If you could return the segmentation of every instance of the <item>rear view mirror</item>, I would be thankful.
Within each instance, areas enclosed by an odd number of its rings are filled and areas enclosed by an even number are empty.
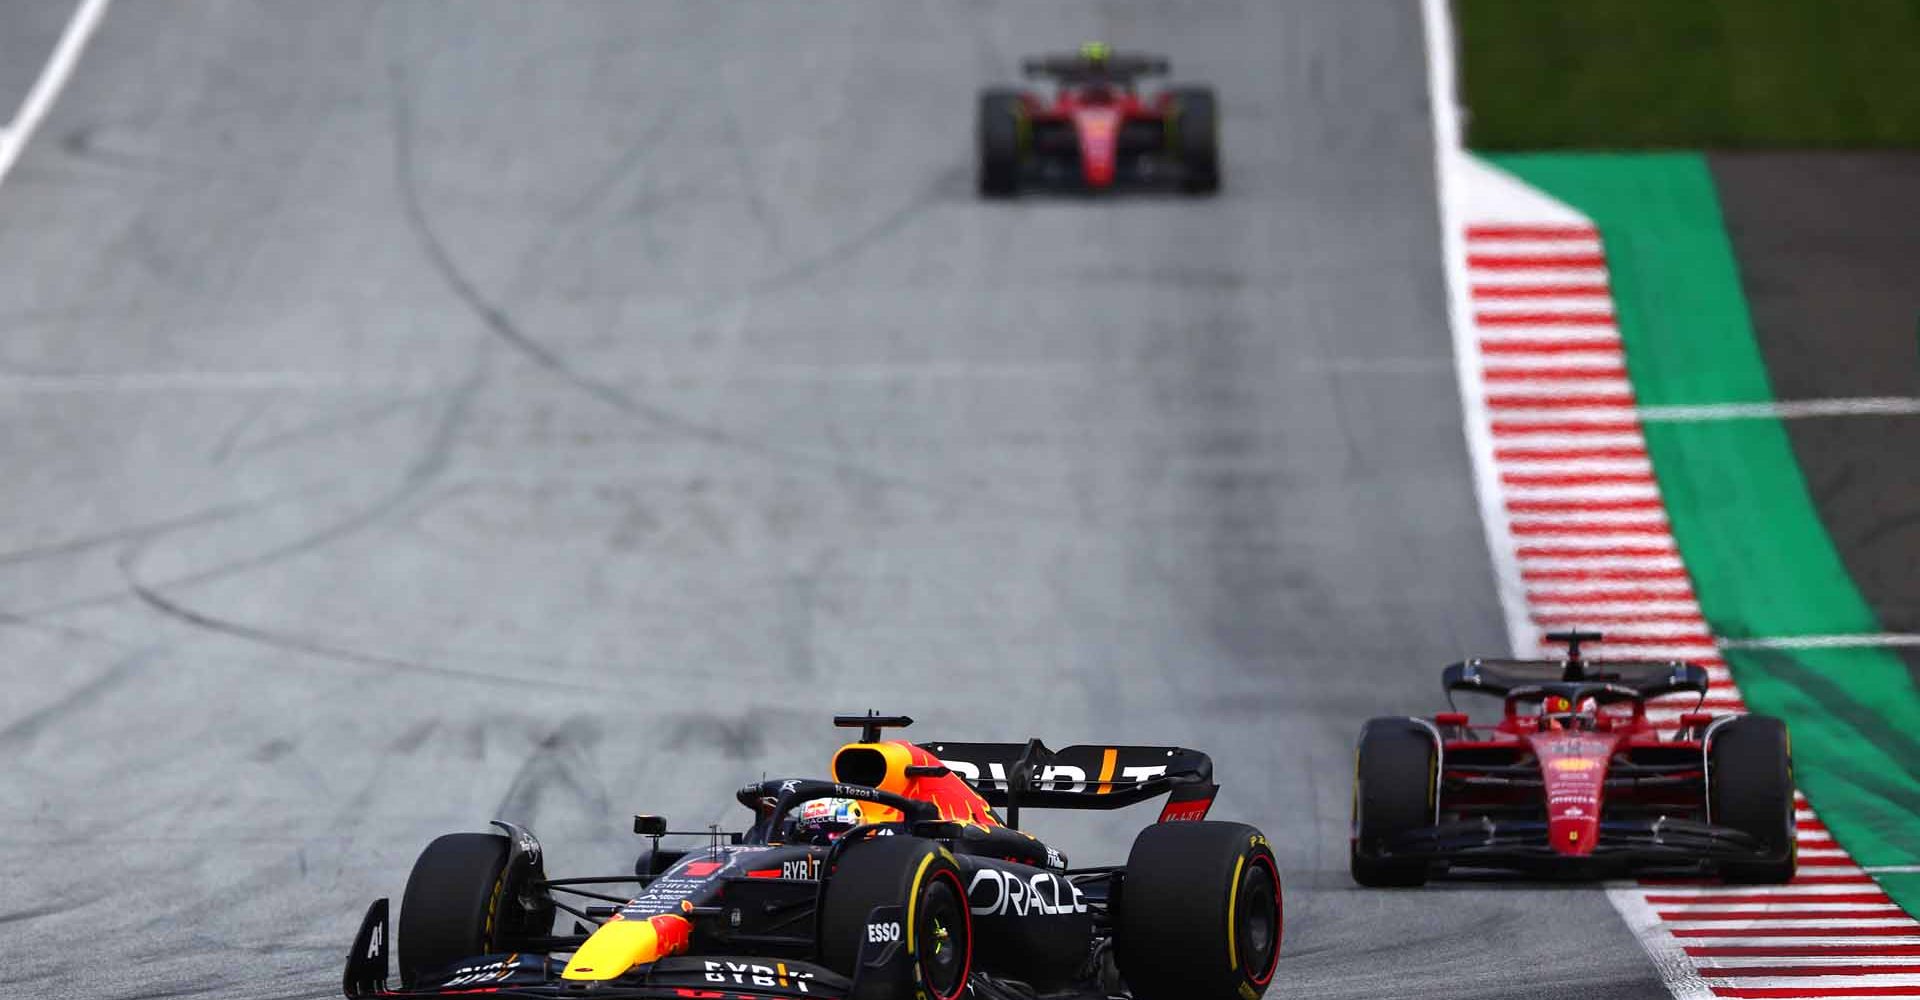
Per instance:
[[[634,815],[633,832],[638,835],[654,837],[664,836],[667,832],[668,825],[665,817],[657,815]]]

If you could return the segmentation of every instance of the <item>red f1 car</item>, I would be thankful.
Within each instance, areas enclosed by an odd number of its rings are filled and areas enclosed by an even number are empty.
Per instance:
[[[1024,185],[1100,191],[1118,186],[1174,186],[1191,193],[1206,194],[1219,190],[1217,101],[1210,87],[1172,87],[1148,99],[1137,93],[1135,83],[1141,76],[1167,74],[1170,63],[1161,57],[1113,53],[1104,44],[1090,43],[1075,54],[1027,59],[1022,66],[1026,76],[1052,79],[1058,84],[1053,98],[1017,89],[988,89],[981,94],[979,108],[979,182],[981,194],[995,198],[1015,195]]]
[[[1548,636],[1569,646],[1565,660],[1470,660],[1448,666],[1442,675],[1450,706],[1457,691],[1503,698],[1504,715],[1496,725],[1474,724],[1464,712],[1372,719],[1362,730],[1357,755],[1350,862],[1353,879],[1366,886],[1412,886],[1449,867],[1490,868],[1582,877],[1656,869],[1716,873],[1730,882],[1778,883],[1790,880],[1797,868],[1793,784],[1788,731],[1779,719],[1757,715],[1683,714],[1678,731],[1664,738],[1646,718],[1647,700],[1689,692],[1703,699],[1709,683],[1704,667],[1680,661],[1589,661],[1581,658],[1581,643],[1601,641],[1599,633],[1573,632]]]

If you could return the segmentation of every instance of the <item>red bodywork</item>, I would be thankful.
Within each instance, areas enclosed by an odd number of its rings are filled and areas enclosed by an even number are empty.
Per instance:
[[[1125,87],[1110,83],[1088,83],[1063,86],[1051,100],[1030,92],[1022,95],[1022,105],[1030,135],[1041,145],[1050,131],[1070,128],[1085,185],[1093,189],[1111,188],[1115,182],[1123,137],[1132,123],[1149,124],[1156,134],[1163,134],[1164,124],[1172,106],[1172,96],[1164,93],[1148,99]]]
[[[1559,856],[1590,856],[1599,842],[1602,814],[1704,815],[1702,785],[1706,774],[1700,728],[1712,721],[1709,715],[1686,715],[1675,738],[1663,738],[1646,718],[1645,703],[1637,700],[1609,704],[1584,716],[1555,715],[1537,699],[1506,698],[1502,721],[1491,727],[1470,725],[1464,713],[1444,713],[1434,718],[1444,737],[1440,779],[1442,811],[1461,817],[1536,812],[1544,805],[1548,844]],[[1608,787],[1608,778],[1617,768],[1631,768],[1636,764],[1657,766],[1660,773],[1627,786]],[[1505,767],[1537,773],[1538,784],[1491,776]]]

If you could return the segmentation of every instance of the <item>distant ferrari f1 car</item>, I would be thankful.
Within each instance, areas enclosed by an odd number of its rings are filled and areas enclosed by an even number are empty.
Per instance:
[[[1058,86],[1052,98],[1016,89],[988,89],[979,96],[979,189],[986,196],[1010,196],[1029,185],[1102,191],[1119,185],[1174,186],[1191,193],[1213,193],[1220,185],[1217,104],[1213,90],[1201,87],[1170,88],[1148,99],[1135,92],[1138,77],[1169,72],[1169,62],[1161,57],[1110,52],[1104,44],[1090,43],[1076,54],[1027,59],[1022,66],[1026,76],[1052,79]]]
[[[1365,886],[1414,886],[1450,866],[1576,875],[1667,869],[1717,873],[1730,882],[1785,883],[1797,869],[1792,770],[1786,726],[1778,719],[1757,715],[1682,714],[1678,731],[1664,738],[1647,719],[1647,700],[1677,693],[1704,696],[1709,683],[1704,667],[1679,661],[1586,661],[1579,646],[1602,639],[1598,633],[1572,632],[1548,636],[1569,646],[1565,660],[1471,660],[1446,667],[1442,678],[1450,703],[1457,691],[1502,697],[1504,716],[1496,725],[1474,724],[1458,710],[1425,718],[1379,717],[1364,725],[1357,753],[1351,848],[1351,875]]]
[[[433,841],[415,863],[398,916],[399,983],[389,984],[391,930],[385,898],[371,906],[347,960],[344,988],[348,998],[466,995],[613,1000],[796,998],[871,1000],[1072,1000],[1131,996],[1145,1000],[1258,1000],[1273,977],[1282,937],[1282,890],[1273,854],[1259,830],[1241,824],[1203,821],[1217,790],[1206,754],[1181,748],[1076,746],[1053,752],[1041,744],[921,743],[881,739],[882,728],[906,726],[910,718],[867,715],[835,719],[864,733],[834,755],[831,780],[795,778],[758,781],[737,791],[753,822],[743,833],[673,834],[659,816],[637,816],[634,831],[652,840],[631,875],[549,879],[540,845],[526,830],[496,821],[506,835],[454,833]],[[1064,855],[1017,828],[1021,808],[1109,809],[1162,797],[1168,797],[1158,822],[1138,833],[1126,864],[1071,869]],[[699,836],[705,845],[663,850],[662,837]],[[574,918],[573,933],[554,933],[561,912]],[[599,888],[638,883],[636,893],[599,892]]]

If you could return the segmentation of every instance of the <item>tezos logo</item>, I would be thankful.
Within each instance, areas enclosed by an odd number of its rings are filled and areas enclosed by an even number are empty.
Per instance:
[[[976,873],[967,892],[972,914],[985,916],[1012,915],[1025,917],[1031,915],[1063,915],[1089,912],[1080,890],[1067,880],[1053,873],[1041,872],[1028,878],[984,867]]]

